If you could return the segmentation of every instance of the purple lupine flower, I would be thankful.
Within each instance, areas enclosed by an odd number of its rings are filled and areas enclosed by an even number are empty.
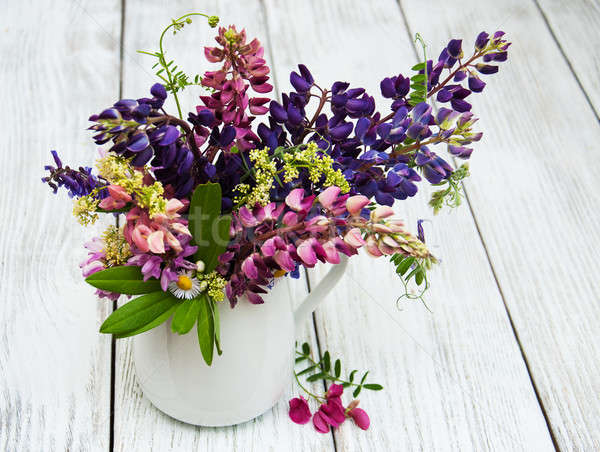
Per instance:
[[[450,176],[454,169],[444,160],[425,146],[423,146],[418,152],[415,159],[416,165],[421,168],[426,179],[432,184],[436,184]]]
[[[81,167],[77,170],[73,170],[68,166],[64,167],[56,151],[52,149],[51,154],[57,167],[48,164],[43,168],[51,174],[41,179],[43,183],[47,183],[56,195],[59,187],[63,187],[68,191],[69,197],[79,197],[89,195],[95,188],[107,186],[106,182],[100,181],[97,177],[93,175],[91,167]],[[99,190],[97,197],[101,199],[106,195],[106,190]]]

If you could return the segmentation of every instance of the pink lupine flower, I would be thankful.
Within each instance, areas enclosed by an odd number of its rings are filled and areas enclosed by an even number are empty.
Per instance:
[[[335,243],[332,242],[334,241],[328,241],[323,244],[323,247],[326,253],[326,261],[333,264],[338,264],[341,260],[337,249]]]
[[[374,257],[379,257],[383,255],[383,254],[380,249],[379,249],[377,240],[373,236],[369,236],[366,241],[366,243],[365,248],[369,255],[373,256]]]
[[[109,185],[107,188],[110,195],[105,198],[99,203],[99,207],[105,210],[117,210],[123,208],[128,202],[132,201],[132,197],[127,193],[123,187],[116,185]]]
[[[244,273],[248,278],[253,279],[257,279],[258,277],[258,269],[255,264],[254,259],[256,253],[254,253],[246,258],[243,262],[241,266],[241,268]]]
[[[362,236],[360,228],[353,228],[348,231],[344,237],[344,240],[346,243],[354,248],[359,248],[366,243]]]
[[[301,243],[296,249],[296,253],[307,267],[312,268],[317,262],[317,257],[315,252],[310,242],[307,240]]]
[[[164,239],[165,233],[161,230],[152,232],[147,239],[150,251],[157,254],[163,254],[165,251],[164,243]]]
[[[394,211],[391,207],[387,206],[383,205],[385,206],[380,206],[375,209],[371,212],[370,217],[372,221],[378,221],[381,219],[394,215]]]
[[[323,232],[327,230],[330,226],[330,222],[328,218],[322,215],[319,215],[312,218],[306,222],[305,230],[312,232]]]
[[[282,219],[283,224],[290,226],[297,224],[300,221],[297,213],[292,211],[287,211],[284,215]]]
[[[366,196],[362,195],[356,195],[348,198],[346,202],[346,207],[348,211],[351,215],[357,215],[361,212],[364,207],[368,205],[370,201]]]
[[[297,267],[289,252],[287,251],[279,250],[275,252],[274,258],[275,262],[280,266],[283,271],[290,272],[292,271]]]
[[[380,223],[376,223],[371,226],[372,231],[388,234],[394,233],[393,232],[392,228],[384,224]]]
[[[239,209],[238,213],[238,217],[241,222],[243,226],[248,228],[256,226],[260,223],[254,216],[250,210],[245,206],[244,206]]]
[[[305,240],[297,247],[296,252],[297,254],[307,266],[312,267],[316,264],[317,260],[326,261],[327,254],[321,243],[316,239],[317,238],[312,237]]]
[[[330,240],[335,246],[338,251],[346,255],[347,256],[351,256],[357,254],[357,253],[356,249],[346,243],[342,238],[338,237],[334,237],[334,238]]]
[[[289,416],[292,421],[298,424],[305,424],[309,421],[311,417],[311,413],[307,401],[304,397],[300,396],[299,398],[294,398],[289,401]]]
[[[149,247],[148,238],[152,232],[150,228],[144,224],[139,224],[133,228],[133,231],[131,235],[131,238],[134,244],[143,252],[149,252]]]
[[[304,189],[298,188],[293,190],[289,193],[285,199],[285,202],[289,207],[298,212],[307,212],[312,206],[313,202],[315,198],[315,195],[311,195],[307,197],[304,196]]]
[[[322,206],[329,210],[331,210],[333,206],[334,202],[337,198],[340,192],[340,188],[336,186],[330,186],[318,195],[318,199]]]

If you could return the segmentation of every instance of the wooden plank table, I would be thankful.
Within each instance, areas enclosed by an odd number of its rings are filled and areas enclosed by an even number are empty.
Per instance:
[[[136,0],[4,2],[0,69],[3,135],[0,172],[5,185],[0,200],[2,231],[0,245],[0,450],[9,451],[323,450],[600,451],[600,283],[599,250],[600,137],[599,112],[600,8],[592,1],[520,0],[443,2],[330,0],[282,1],[273,0],[157,2]],[[379,97],[379,79],[406,71],[416,60],[412,37],[418,30],[434,53],[452,37],[463,37],[468,47],[480,30],[504,29],[513,43],[509,62],[472,103],[485,135],[472,157],[465,206],[434,218],[426,207],[429,191],[394,206],[410,224],[425,217],[429,244],[444,261],[433,273],[428,310],[416,302],[395,303],[401,285],[387,264],[362,256],[351,260],[349,271],[296,337],[340,355],[350,365],[367,368],[386,387],[383,393],[362,393],[361,404],[370,414],[373,426],[365,433],[348,424],[326,436],[288,421],[287,399],[298,392],[291,378],[287,394],[272,410],[251,422],[228,428],[199,428],[180,423],[159,412],[144,398],[136,382],[129,339],[115,342],[96,329],[114,307],[96,299],[81,278],[76,264],[86,255],[81,245],[91,235],[69,218],[69,203],[49,197],[48,189],[38,182],[51,149],[58,149],[65,161],[92,164],[95,150],[85,129],[87,117],[123,97],[144,97],[154,80],[150,61],[135,50],[155,48],[159,30],[173,17],[197,10],[221,16],[221,24],[235,23],[263,41],[277,93],[289,91],[289,73],[299,62],[308,65],[320,86],[344,79]],[[187,71],[206,71],[202,46],[210,44],[214,31],[198,24],[169,41],[169,50]],[[325,269],[318,267],[297,283],[298,300],[321,278]],[[198,95],[189,91],[182,100],[191,111]]]

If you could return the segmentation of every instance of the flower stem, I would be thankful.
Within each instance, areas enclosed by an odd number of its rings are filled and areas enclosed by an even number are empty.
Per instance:
[[[169,85],[173,86],[173,77],[169,67],[166,62],[164,50],[163,45],[163,40],[166,33],[169,29],[180,24],[180,22],[189,17],[194,16],[202,16],[208,18],[210,17],[206,14],[200,13],[188,13],[175,20],[173,20],[171,24],[164,29],[160,37],[159,44],[159,49],[160,53],[159,60],[161,65],[165,70],[167,77]],[[182,112],[179,100],[177,94],[173,88],[172,93],[174,97],[176,104],[178,112],[179,118],[183,120]]]
[[[311,364],[318,366],[322,373],[327,376],[329,380],[344,384],[345,384],[358,387],[360,385],[352,382],[341,379],[332,375],[324,370],[321,366],[321,361],[317,362],[313,360],[310,356],[311,355],[305,355],[304,353],[298,352],[296,349],[296,353],[301,356],[306,358]]]
[[[319,396],[309,391],[300,381],[297,375],[294,370],[294,375],[297,383],[304,392],[311,397],[312,397],[320,403],[326,400],[326,398],[321,396]]]

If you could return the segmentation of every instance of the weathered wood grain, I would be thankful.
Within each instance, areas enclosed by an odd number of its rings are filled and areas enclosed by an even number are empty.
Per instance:
[[[597,31],[600,26],[600,5],[597,1],[589,0],[579,0],[566,2],[558,0],[536,0],[562,50],[572,70],[576,75],[587,95],[595,111],[596,117],[600,116],[600,79],[597,75],[600,71],[600,35]]]
[[[530,368],[559,446],[565,450],[598,450],[600,446],[600,405],[596,396],[600,391],[600,347],[594,338],[600,337],[600,294],[598,280],[600,272],[596,251],[600,246],[597,214],[600,188],[600,161],[597,157],[600,138],[600,127],[595,118],[534,3],[513,1],[435,3],[435,14],[425,11],[419,2],[405,0],[402,4],[412,30],[423,30],[429,42],[443,42],[455,36],[475,36],[482,29],[502,28],[515,43],[510,50],[510,62],[502,68],[499,75],[490,77],[490,90],[474,101],[486,134],[473,161],[473,175],[467,186],[479,226]],[[580,33],[594,32],[579,26]]]
[[[254,420],[238,426],[223,428],[205,428],[192,426],[176,421],[154,408],[148,400],[144,398],[136,381],[132,358],[131,340],[121,340],[117,342],[116,359],[115,416],[115,451],[180,450],[233,450],[248,451],[261,450],[278,451],[333,450],[332,436],[315,434],[310,426],[299,426],[289,421],[287,401],[298,393],[292,385],[294,376],[290,375],[290,385],[286,394],[275,408]],[[131,0],[127,2],[125,41],[124,82],[124,95],[130,97],[143,97],[155,80],[150,69],[152,62],[148,58],[134,54],[137,49],[147,50],[156,48],[160,31],[167,24],[170,17],[178,17],[188,12],[199,11],[220,16],[222,25],[236,23],[239,29],[245,27],[250,36],[258,36],[265,46],[269,45],[260,3],[255,1],[239,3],[212,2],[174,2],[155,4]],[[216,30],[207,27],[204,19],[196,18],[194,23],[176,36],[168,38],[168,52],[184,70],[190,73],[202,73],[210,67],[204,60],[203,46],[212,45]],[[202,90],[190,88],[181,98],[184,111],[193,111]],[[309,341],[317,350],[312,322],[308,318],[305,328],[297,333],[298,341]],[[296,282],[297,293],[296,302],[300,301],[306,293],[306,282],[303,278]],[[172,102],[167,107],[168,111],[177,112]]]
[[[552,450],[553,446],[539,406],[469,209],[466,205],[451,215],[442,214],[426,226],[430,231],[428,242],[444,261],[431,276],[433,287],[427,296],[431,314],[419,302],[401,302],[398,310],[395,302],[402,289],[389,264],[363,256],[351,259],[349,274],[317,312],[318,327],[323,345],[340,355],[349,366],[370,368],[374,380],[386,386],[383,393],[361,393],[361,404],[371,416],[372,427],[365,433],[346,424],[335,433],[338,450]],[[398,5],[394,2],[282,2],[267,2],[276,76],[282,86],[287,82],[290,70],[298,61],[306,64],[321,87],[329,87],[334,80],[350,81],[355,86],[363,86],[380,101],[378,80],[405,71],[415,63],[415,56]],[[417,218],[433,218],[426,204],[428,194],[427,190],[415,199],[397,204],[400,214],[414,226]],[[444,42],[430,34],[430,25],[424,21],[418,28],[435,48]],[[487,151],[483,142],[474,158],[476,172],[478,158]],[[437,10],[413,5],[431,14]]]
[[[63,191],[55,198],[48,187],[41,184],[43,165],[51,162],[50,149],[57,149],[65,164],[90,165],[95,157],[95,147],[86,128],[88,116],[111,101],[118,91],[119,75],[118,45],[107,34],[118,36],[120,19],[118,1],[109,0],[100,4],[91,1],[63,2],[35,1],[5,2],[2,6],[0,77],[2,81],[0,121],[3,135],[0,156],[0,178],[4,186],[0,198],[0,300],[0,451],[68,450],[107,451],[109,447],[110,339],[97,333],[100,322],[110,311],[110,305],[98,301],[82,279],[78,263],[87,255],[82,245],[95,232],[81,227],[71,215],[72,203]]]

